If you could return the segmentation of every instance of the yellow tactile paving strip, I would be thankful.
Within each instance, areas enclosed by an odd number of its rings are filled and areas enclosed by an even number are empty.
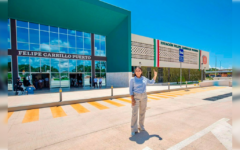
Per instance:
[[[65,112],[62,108],[61,106],[57,106],[55,107],[50,107],[52,114],[53,118],[55,118],[67,116]]]
[[[114,102],[116,101],[108,100],[103,100],[104,102],[114,105],[118,107],[124,106],[126,106],[120,103]]]
[[[148,102],[156,100],[167,99],[167,98],[176,97],[184,95],[192,94],[193,93],[204,92],[206,91],[219,89],[226,88],[224,87],[207,87],[203,88],[199,88],[184,90],[176,91],[164,92],[152,94],[148,94]],[[95,101],[93,102],[87,102],[86,104],[93,106],[98,109],[101,110],[109,109],[109,107],[105,106],[103,102],[107,103],[114,106],[121,107],[123,106],[130,105],[131,101],[131,97],[121,97],[123,98],[118,98],[113,101],[108,99],[106,100],[102,100],[101,105],[100,103]],[[33,109],[31,110],[26,110],[22,123],[25,123],[37,121],[39,120],[39,111],[40,113],[41,109]],[[53,118],[55,118],[67,116],[66,112],[65,112],[61,106],[58,106],[54,107],[50,107]],[[83,107],[87,105],[75,104],[71,104],[71,106],[73,109],[79,113],[86,113],[91,111],[87,109],[88,108]],[[6,123],[10,119],[14,112],[8,112],[8,113],[5,120]],[[121,103],[120,103],[115,101],[121,101]]]
[[[27,110],[23,120],[22,123],[25,123],[29,122],[38,121],[39,119],[39,109],[30,109],[32,110]]]
[[[105,109],[109,109],[109,107],[103,105],[97,102],[88,102],[88,103],[97,108],[101,110]]]
[[[71,106],[79,113],[83,113],[90,112],[89,110],[84,107],[80,104],[72,104]]]

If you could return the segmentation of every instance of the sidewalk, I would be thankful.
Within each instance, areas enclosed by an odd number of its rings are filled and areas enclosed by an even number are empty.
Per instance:
[[[29,95],[13,96],[9,96],[8,99],[8,108],[26,106],[44,104],[55,103],[60,101],[59,97],[59,93],[49,93],[45,94]],[[98,99],[109,97],[110,99],[111,93],[111,89],[93,89],[91,90],[76,91],[68,92],[63,92],[62,95],[62,102],[73,101],[78,100],[93,99],[100,98]],[[129,88],[127,87],[125,88],[114,88],[113,92],[113,96],[129,95]],[[158,85],[160,86],[147,86],[147,92],[161,91],[168,90],[168,86],[164,86]],[[173,86],[171,85],[170,89],[181,89],[179,85]],[[193,85],[188,85],[189,88],[195,86]],[[182,88],[186,88],[185,84],[184,86],[183,84]]]

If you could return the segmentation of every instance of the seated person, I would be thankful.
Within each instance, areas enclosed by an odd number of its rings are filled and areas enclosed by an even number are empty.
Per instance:
[[[17,81],[15,85],[14,86],[14,91],[17,91],[17,85],[19,84],[20,80],[20,78],[17,78]]]
[[[34,90],[36,89],[34,85],[30,84],[26,89],[27,93],[30,94],[34,94]]]
[[[23,93],[24,90],[22,86],[22,82],[16,82],[19,84],[16,85],[16,95],[19,93],[17,91],[22,91]]]

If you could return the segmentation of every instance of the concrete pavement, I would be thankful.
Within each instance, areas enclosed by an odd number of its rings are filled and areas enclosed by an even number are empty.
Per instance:
[[[45,94],[30,95],[10,96],[8,98],[8,108],[12,108],[17,107],[34,105],[45,104],[55,103],[60,101],[59,94],[60,93],[47,93]],[[94,99],[103,99],[107,97],[111,96],[111,89],[93,89],[89,90],[65,92],[62,93],[62,99],[63,103],[66,102],[79,100]],[[129,95],[129,88],[127,87],[125,88],[114,88],[113,92],[114,96],[121,95]],[[159,85],[157,86],[147,86],[147,92],[160,91],[168,90],[168,86],[163,86]],[[180,89],[180,86],[172,86],[169,88],[174,89]],[[193,85],[192,85],[188,85],[188,87],[197,87]],[[185,88],[185,84],[181,87]]]
[[[9,149],[45,149],[49,150],[54,149],[86,149],[91,150],[100,149],[148,149],[157,150],[162,149],[164,150],[175,146],[182,142],[185,146],[181,149],[197,149],[201,150],[224,149],[228,149],[230,139],[228,132],[231,125],[231,114],[232,98],[230,94],[232,91],[230,87],[209,87],[203,88],[192,89],[188,91],[174,91],[169,93],[149,94],[149,100],[146,115],[145,124],[146,130],[139,133],[132,137],[130,135],[131,106],[126,100],[130,98],[116,99],[112,101],[124,105],[122,106],[114,105],[105,101],[96,102],[103,105],[84,103],[79,103],[89,112],[78,112],[73,106],[67,105],[61,107],[65,114],[49,108],[43,108],[39,110],[39,119],[34,121],[36,115],[33,110],[32,115],[26,111],[13,112],[10,116],[8,121],[9,129]],[[196,138],[190,142],[186,144],[185,140],[191,138],[192,136]],[[34,120],[29,122],[24,122],[24,120]],[[54,113],[61,116],[54,117]],[[30,114],[31,117],[25,117]],[[227,138],[223,139],[224,135]]]

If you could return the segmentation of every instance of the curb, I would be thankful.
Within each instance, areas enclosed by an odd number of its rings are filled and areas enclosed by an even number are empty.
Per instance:
[[[124,97],[128,97],[131,95],[127,94],[125,94],[121,95],[111,96],[101,97],[86,99],[73,100],[69,101],[56,102],[41,104],[30,105],[24,106],[10,107],[8,108],[8,112],[18,111],[23,110],[35,109],[40,108],[50,107],[66,105],[80,103],[86,102],[99,101],[106,99],[114,99]],[[190,87],[186,89],[186,88],[173,89],[167,90],[155,91],[147,92],[147,94],[150,94],[162,92],[168,92],[182,90],[186,90],[194,88],[199,88],[199,86],[195,87]]]

